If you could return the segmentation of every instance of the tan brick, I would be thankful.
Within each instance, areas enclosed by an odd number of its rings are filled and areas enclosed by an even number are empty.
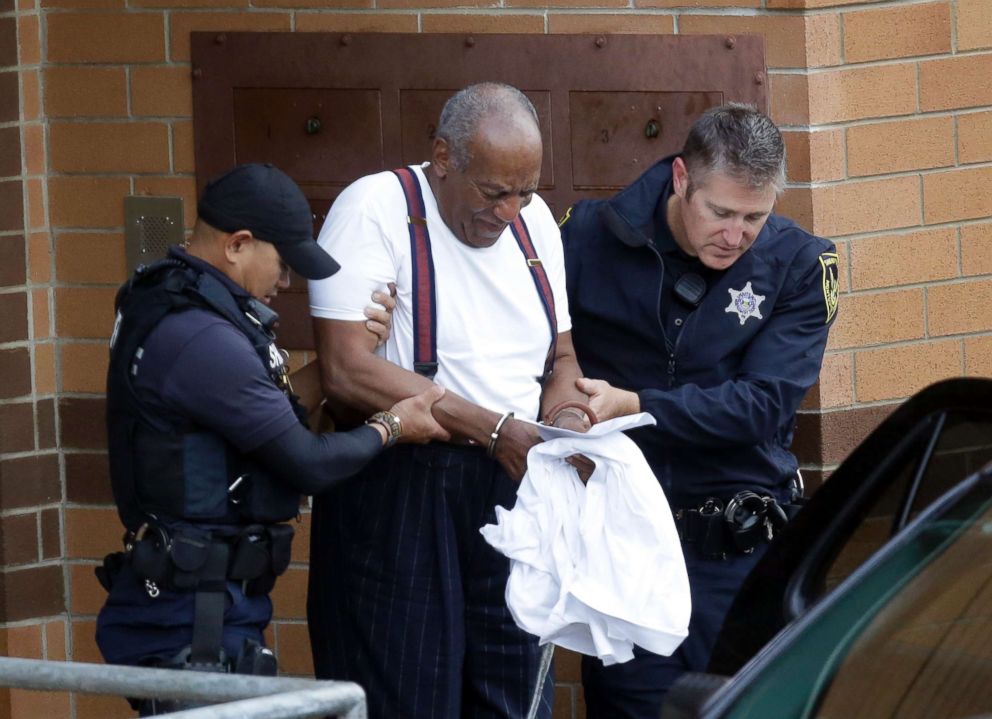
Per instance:
[[[806,68],[806,48],[805,19],[797,15],[772,15],[750,16],[718,15],[682,15],[679,19],[679,34],[759,35],[765,38],[766,58],[767,67]]]
[[[554,9],[567,8],[587,8],[591,7],[608,9],[629,7],[627,0],[511,0],[505,0],[505,7],[548,8]]]
[[[548,18],[548,29],[550,33],[623,33],[672,34],[674,30],[674,17],[661,15],[611,14],[551,14]]]
[[[48,38],[47,43],[49,61],[58,63],[115,62],[162,62],[165,58],[165,44],[164,19],[160,14],[108,12],[104,13],[60,13],[47,15]]]
[[[41,284],[49,283],[51,277],[51,261],[52,255],[50,239],[48,232],[36,232],[29,235],[28,253],[29,278],[32,283]]]
[[[812,72],[809,77],[810,124],[819,124],[914,113],[917,108],[916,63],[899,63],[888,65],[871,66]]]
[[[866,0],[766,0],[766,5],[767,9],[816,9],[830,7],[835,7],[854,4],[863,4]]]
[[[126,178],[113,177],[113,178],[58,176],[49,178],[49,189],[52,225],[62,227],[111,227],[123,225],[123,197],[129,193],[130,183]]]
[[[936,336],[992,330],[992,285],[992,280],[968,280],[957,283],[928,287],[928,327],[931,336]]]
[[[88,620],[81,621],[77,620],[72,622],[70,630],[73,653],[72,661],[95,663],[102,663],[103,660],[95,641],[95,621]],[[116,544],[120,545],[120,533],[119,531]]]
[[[85,615],[94,615],[98,613],[106,599],[106,592],[99,583],[94,574],[94,564],[71,564],[69,568],[71,589],[70,594],[70,607],[74,616]]]
[[[44,184],[42,180],[33,178],[26,181],[25,184],[27,191],[27,214],[26,223],[29,230],[37,230],[46,228],[48,226],[44,188]]]
[[[326,9],[330,8],[339,9],[370,9],[375,7],[374,0],[252,0],[251,7],[282,8],[313,8]],[[295,30],[300,31],[299,23]]]
[[[7,640],[6,655],[14,658],[31,659],[43,659],[41,625],[34,624],[25,626],[6,628]]]
[[[789,187],[777,200],[774,208],[774,212],[788,217],[805,229],[811,232],[814,224],[812,190],[808,187]]]
[[[961,375],[961,343],[958,339],[865,351],[856,353],[856,392],[858,402],[869,402],[907,397],[936,381]]]
[[[310,554],[309,549],[310,541],[311,515],[309,511],[302,511],[298,522],[294,524],[295,534],[292,547],[292,562],[297,563],[305,563],[309,561]]]
[[[126,5],[125,0],[40,0],[42,7],[53,9],[68,9],[79,10],[102,9],[106,10],[123,9]]]
[[[105,391],[109,354],[106,344],[72,343],[66,342],[60,346],[62,383],[62,390],[68,392],[99,393]]]
[[[274,607],[274,616],[283,619],[306,619],[306,604],[308,573],[307,568],[291,568],[278,578],[276,586],[271,595]]]
[[[470,8],[492,8],[498,4],[490,0],[378,0],[378,8],[407,9],[457,8],[461,7]],[[422,19],[427,19],[425,14]]]
[[[131,719],[136,716],[134,712],[123,698],[110,695],[82,694],[75,694],[75,700],[76,710],[75,719]]]
[[[10,717],[45,717],[45,719],[69,719],[71,715],[70,695],[65,692],[45,692],[17,689],[11,688],[9,694]]]
[[[44,627],[44,632],[46,639],[46,649],[45,658],[54,661],[65,661],[67,657],[66,652],[66,625],[64,621],[55,621],[47,622]]]
[[[813,131],[800,130],[796,131],[782,131],[786,149],[787,165],[787,175],[790,182],[820,182],[838,180],[845,178],[844,161],[844,131],[837,130]]]
[[[191,229],[196,219],[196,212],[197,198],[195,177],[153,177],[147,176],[135,178],[135,193],[141,195],[176,197],[182,198],[184,217],[184,227]]]
[[[958,169],[925,175],[923,179],[924,201],[924,216],[926,224],[933,224],[957,220],[982,218],[992,215],[992,166],[967,169]]]
[[[185,121],[172,123],[173,165],[174,172],[181,173],[195,173],[195,161],[193,127],[192,122]]]
[[[851,257],[852,288],[857,290],[918,283],[951,278],[957,276],[957,238],[955,228],[942,228],[909,233],[851,240],[849,244]]]
[[[279,622],[276,631],[276,651],[281,671],[287,674],[306,676],[313,676],[313,665],[308,632],[306,624]]]
[[[45,70],[45,110],[48,117],[99,117],[128,116],[125,69],[118,67],[51,67]]]
[[[17,18],[17,35],[19,58],[19,63],[23,66],[40,64],[41,60],[40,27],[38,15],[22,15]]]
[[[954,165],[954,119],[947,116],[885,122],[854,126],[847,129],[847,162],[849,176],[856,177]]]
[[[957,116],[958,158],[961,163],[968,163],[992,161],[992,112],[991,111],[972,113]]]
[[[930,111],[982,106],[992,104],[992,84],[989,80],[992,75],[992,53],[919,62],[920,103],[922,111]]]
[[[22,143],[24,155],[24,169],[28,175],[40,175],[46,172],[46,153],[44,133],[44,127],[38,124],[22,125]]]
[[[849,353],[828,353],[824,357],[819,376],[819,407],[824,408],[830,408],[850,405],[854,403],[854,389],[852,377],[853,355]]]
[[[970,376],[992,377],[992,335],[983,337],[965,338],[964,342],[965,352],[965,375]]]
[[[83,233],[61,232],[57,234],[56,247],[56,273],[60,281],[66,283],[87,283],[120,284],[126,279],[126,262],[123,235],[119,233]]]
[[[56,385],[55,344],[40,343],[34,346],[34,369],[35,391],[40,395],[55,394]]]
[[[116,551],[120,548],[121,536],[123,530],[115,510],[111,508],[72,507],[66,510],[65,517],[67,554],[69,559],[102,559],[109,551]]]
[[[461,33],[466,32],[479,33],[544,33],[544,16],[537,14],[504,14],[500,15],[462,14],[445,14],[426,14],[422,16],[422,31],[428,33],[442,33],[446,32]]]
[[[129,6],[133,7],[154,8],[170,9],[181,8],[206,8],[210,9],[233,8],[244,8],[254,5],[250,0],[129,0]]]
[[[179,12],[171,14],[171,60],[183,62],[190,60],[190,33],[194,31],[223,31],[227,32],[244,31],[286,31],[290,29],[290,14],[284,13],[254,12],[250,13],[230,12],[206,13],[192,13]]]
[[[301,12],[296,14],[296,29],[300,32],[414,32],[418,32],[418,17],[414,14],[337,13],[325,13],[319,12],[311,13]]]
[[[939,2],[870,9],[843,13],[844,43],[844,58],[847,63],[856,63],[884,59],[945,53],[951,51],[951,39],[950,4],[946,0]]]
[[[992,274],[992,222],[961,227],[961,243],[962,271],[964,275]]]
[[[920,223],[920,194],[918,177],[907,176],[888,179],[851,182],[813,188],[814,233],[822,236],[833,237],[916,225]]]
[[[804,74],[793,74],[769,73],[770,118],[780,125],[806,125],[810,123],[809,75]]]
[[[805,16],[806,50],[806,66],[811,68],[841,64],[841,24],[839,15],[826,13]]]
[[[32,338],[36,340],[51,338],[51,331],[49,313],[49,306],[48,289],[41,289],[31,291],[32,301],[32,307],[33,329]]]
[[[724,7],[756,8],[761,7],[761,0],[706,0],[703,2],[697,2],[696,4],[707,8]],[[694,4],[689,0],[634,0],[634,6],[644,8],[683,8]]]
[[[28,121],[38,120],[41,116],[41,110],[42,106],[41,97],[41,89],[39,77],[39,72],[35,70],[23,70],[21,74],[21,113],[24,121]]]
[[[922,338],[924,334],[923,289],[910,289],[866,294],[848,294],[841,297],[840,306],[834,325],[829,336],[828,349],[858,348]]]
[[[60,338],[109,339],[113,323],[113,304],[115,289],[109,288],[58,288],[55,295],[56,309],[56,330]]]
[[[192,116],[192,82],[189,67],[134,67],[131,73],[131,87],[132,111],[135,116]]]
[[[992,4],[985,0],[957,0],[956,11],[956,31],[957,50],[961,51],[992,47]]]
[[[169,150],[168,127],[161,123],[131,122],[127,123],[52,123],[49,131],[52,168],[58,171],[69,172],[167,172],[169,168]]]

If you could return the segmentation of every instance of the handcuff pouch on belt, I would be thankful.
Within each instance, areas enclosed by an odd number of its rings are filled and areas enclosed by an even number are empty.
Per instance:
[[[707,557],[723,559],[730,554],[750,554],[760,543],[771,540],[774,536],[788,521],[787,511],[772,497],[745,490],[738,493],[726,502],[716,498],[707,498],[698,508],[680,509],[675,512],[676,527],[683,542],[694,545],[700,553]]]

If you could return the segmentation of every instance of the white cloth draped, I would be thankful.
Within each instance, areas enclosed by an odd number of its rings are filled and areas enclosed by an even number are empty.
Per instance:
[[[542,640],[600,659],[607,665],[630,660],[634,644],[657,654],[670,655],[687,635],[691,604],[689,586],[681,547],[665,495],[638,448],[621,430],[654,423],[652,416],[642,413],[597,424],[586,434],[539,426],[546,441],[530,449],[527,468],[513,510],[497,507],[497,524],[480,528],[487,542],[511,559],[511,571],[506,590],[507,603],[517,625]],[[565,457],[581,453],[596,463],[596,469],[585,487]]]

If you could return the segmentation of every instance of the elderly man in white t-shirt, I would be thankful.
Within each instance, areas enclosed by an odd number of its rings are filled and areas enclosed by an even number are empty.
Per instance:
[[[524,717],[536,686],[540,653],[536,640],[516,627],[503,601],[509,561],[486,544],[478,529],[494,520],[494,506],[512,507],[529,448],[539,441],[534,427],[518,419],[539,419],[582,431],[590,420],[580,408],[555,409],[562,403],[588,401],[574,386],[580,372],[572,348],[560,234],[547,206],[536,194],[543,148],[536,112],[525,96],[510,86],[488,83],[465,88],[447,102],[441,116],[429,164],[362,177],[337,198],[318,240],[343,266],[333,280],[310,283],[323,389],[331,401],[368,412],[380,410],[437,382],[448,390],[434,408],[435,419],[452,434],[452,443],[392,447],[343,489],[314,498],[308,616],[317,677],[356,680],[368,692],[370,717]],[[397,289],[392,335],[380,349],[365,328],[364,305],[391,282]],[[550,716],[552,683],[546,680],[540,716]]]

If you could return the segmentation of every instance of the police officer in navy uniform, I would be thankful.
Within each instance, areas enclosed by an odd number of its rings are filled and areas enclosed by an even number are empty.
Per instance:
[[[817,378],[837,303],[837,255],[833,244],[770,212],[785,183],[785,150],[780,133],[770,119],[746,105],[730,104],[707,111],[692,127],[682,152],[659,162],[611,200],[579,202],[562,219],[568,289],[576,354],[587,378],[576,381],[600,420],[639,411],[652,413],[658,425],[631,432],[663,487],[676,518],[689,573],[693,607],[688,638],[670,658],[638,650],[633,661],[608,667],[587,656],[583,662],[583,682],[589,718],[657,717],[667,689],[682,672],[705,670],[716,637],[736,592],[774,534],[784,524],[801,492],[797,461],[790,450],[797,408]]]
[[[250,164],[237,167],[208,184],[198,204],[198,219],[186,249],[172,248],[164,260],[140,269],[118,292],[107,389],[107,419],[111,478],[117,510],[127,530],[124,552],[109,555],[97,575],[110,593],[97,621],[97,642],[107,662],[258,674],[275,674],[275,662],[261,635],[273,612],[268,593],[289,562],[293,519],[297,517],[302,494],[318,494],[361,469],[385,447],[397,441],[421,442],[449,436],[434,420],[429,409],[444,393],[438,386],[372,416],[366,424],[348,432],[315,434],[307,430],[304,410],[290,388],[282,352],[274,345],[272,297],[289,285],[289,267],[305,278],[329,278],[340,267],[314,240],[310,207],[292,179],[271,165]],[[173,711],[190,703],[146,701],[139,706],[143,715]]]

